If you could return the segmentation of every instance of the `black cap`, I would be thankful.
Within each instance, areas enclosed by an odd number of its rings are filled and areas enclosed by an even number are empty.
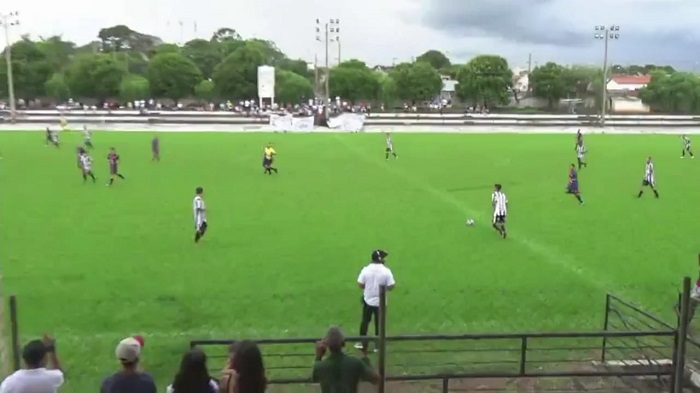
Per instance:
[[[372,262],[379,262],[385,259],[388,255],[389,254],[385,251],[381,250],[376,250],[372,252],[371,257]]]

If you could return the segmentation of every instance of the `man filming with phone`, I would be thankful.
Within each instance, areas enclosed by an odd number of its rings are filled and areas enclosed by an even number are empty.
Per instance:
[[[56,340],[45,334],[42,340],[33,340],[26,344],[22,352],[22,356],[25,364],[25,368],[16,371],[5,379],[0,386],[0,393],[23,393],[27,392],[48,393],[56,393],[59,388],[64,382],[64,375],[61,368],[60,362],[56,353]]]
[[[360,382],[365,381],[376,385],[380,380],[380,376],[371,366],[366,352],[362,352],[362,359],[344,354],[345,338],[339,327],[330,327],[324,339],[316,343],[316,356],[312,374],[312,382],[319,383],[322,393],[356,393]],[[324,359],[326,352],[330,353]]]

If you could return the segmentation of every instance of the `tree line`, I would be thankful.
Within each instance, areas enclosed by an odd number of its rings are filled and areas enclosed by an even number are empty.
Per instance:
[[[112,99],[131,101],[149,98],[165,98],[178,101],[189,97],[209,101],[220,99],[254,99],[257,95],[257,66],[274,65],[276,74],[275,94],[278,102],[293,103],[314,97],[314,73],[304,60],[287,57],[273,42],[254,38],[245,40],[232,28],[222,28],[213,33],[210,39],[195,39],[181,45],[162,42],[160,38],[136,32],[123,24],[99,30],[95,41],[81,47],[58,36],[35,39],[25,36],[10,47],[16,97],[28,100],[44,96],[59,101],[70,98],[103,100]],[[506,59],[497,55],[480,55],[463,64],[453,64],[445,54],[436,50],[429,50],[411,61],[378,70],[369,67],[362,60],[352,59],[330,68],[330,96],[339,96],[348,101],[376,101],[391,105],[401,102],[416,103],[434,100],[443,90],[443,77],[447,76],[457,81],[454,94],[465,104],[492,107],[504,106],[529,94],[544,99],[553,107],[562,98],[585,98],[593,95],[599,99],[603,88],[602,69],[593,67],[575,66],[569,67],[549,62],[530,71],[528,92],[519,92],[514,87],[514,75]],[[640,97],[655,110],[675,112],[700,112],[700,80],[695,74],[678,72],[671,67],[650,65],[622,67],[615,65],[610,72],[616,74],[652,74],[652,82],[640,92]],[[2,62],[0,66],[0,97],[8,97],[7,66]]]

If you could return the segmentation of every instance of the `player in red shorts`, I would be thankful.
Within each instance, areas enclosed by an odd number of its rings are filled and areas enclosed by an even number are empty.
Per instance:
[[[107,157],[109,165],[110,171],[110,180],[108,186],[114,185],[113,184],[116,176],[121,179],[125,179],[123,175],[119,173],[118,166],[119,161],[120,157],[117,153],[115,148],[112,147]]]

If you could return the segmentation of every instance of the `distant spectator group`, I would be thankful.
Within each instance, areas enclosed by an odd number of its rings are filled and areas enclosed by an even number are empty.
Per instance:
[[[210,376],[205,353],[199,348],[192,348],[183,355],[180,366],[171,383],[164,391],[168,393],[264,393],[269,382],[266,377],[262,353],[254,341],[243,340],[231,345],[227,362],[219,377]],[[311,381],[319,384],[323,393],[355,393],[360,382],[365,381],[375,384],[381,379],[371,366],[364,350],[360,359],[343,353],[345,338],[339,327],[331,327],[324,338],[316,343],[315,360],[311,375]],[[56,340],[46,335],[42,340],[35,340],[26,344],[22,353],[24,368],[14,372],[0,384],[0,393],[57,393],[64,382],[64,376],[56,349]],[[140,366],[140,361],[145,345],[143,336],[133,336],[121,340],[116,346],[115,355],[120,366],[118,370],[103,380],[100,389],[100,393],[154,393],[158,391],[154,378]]]

